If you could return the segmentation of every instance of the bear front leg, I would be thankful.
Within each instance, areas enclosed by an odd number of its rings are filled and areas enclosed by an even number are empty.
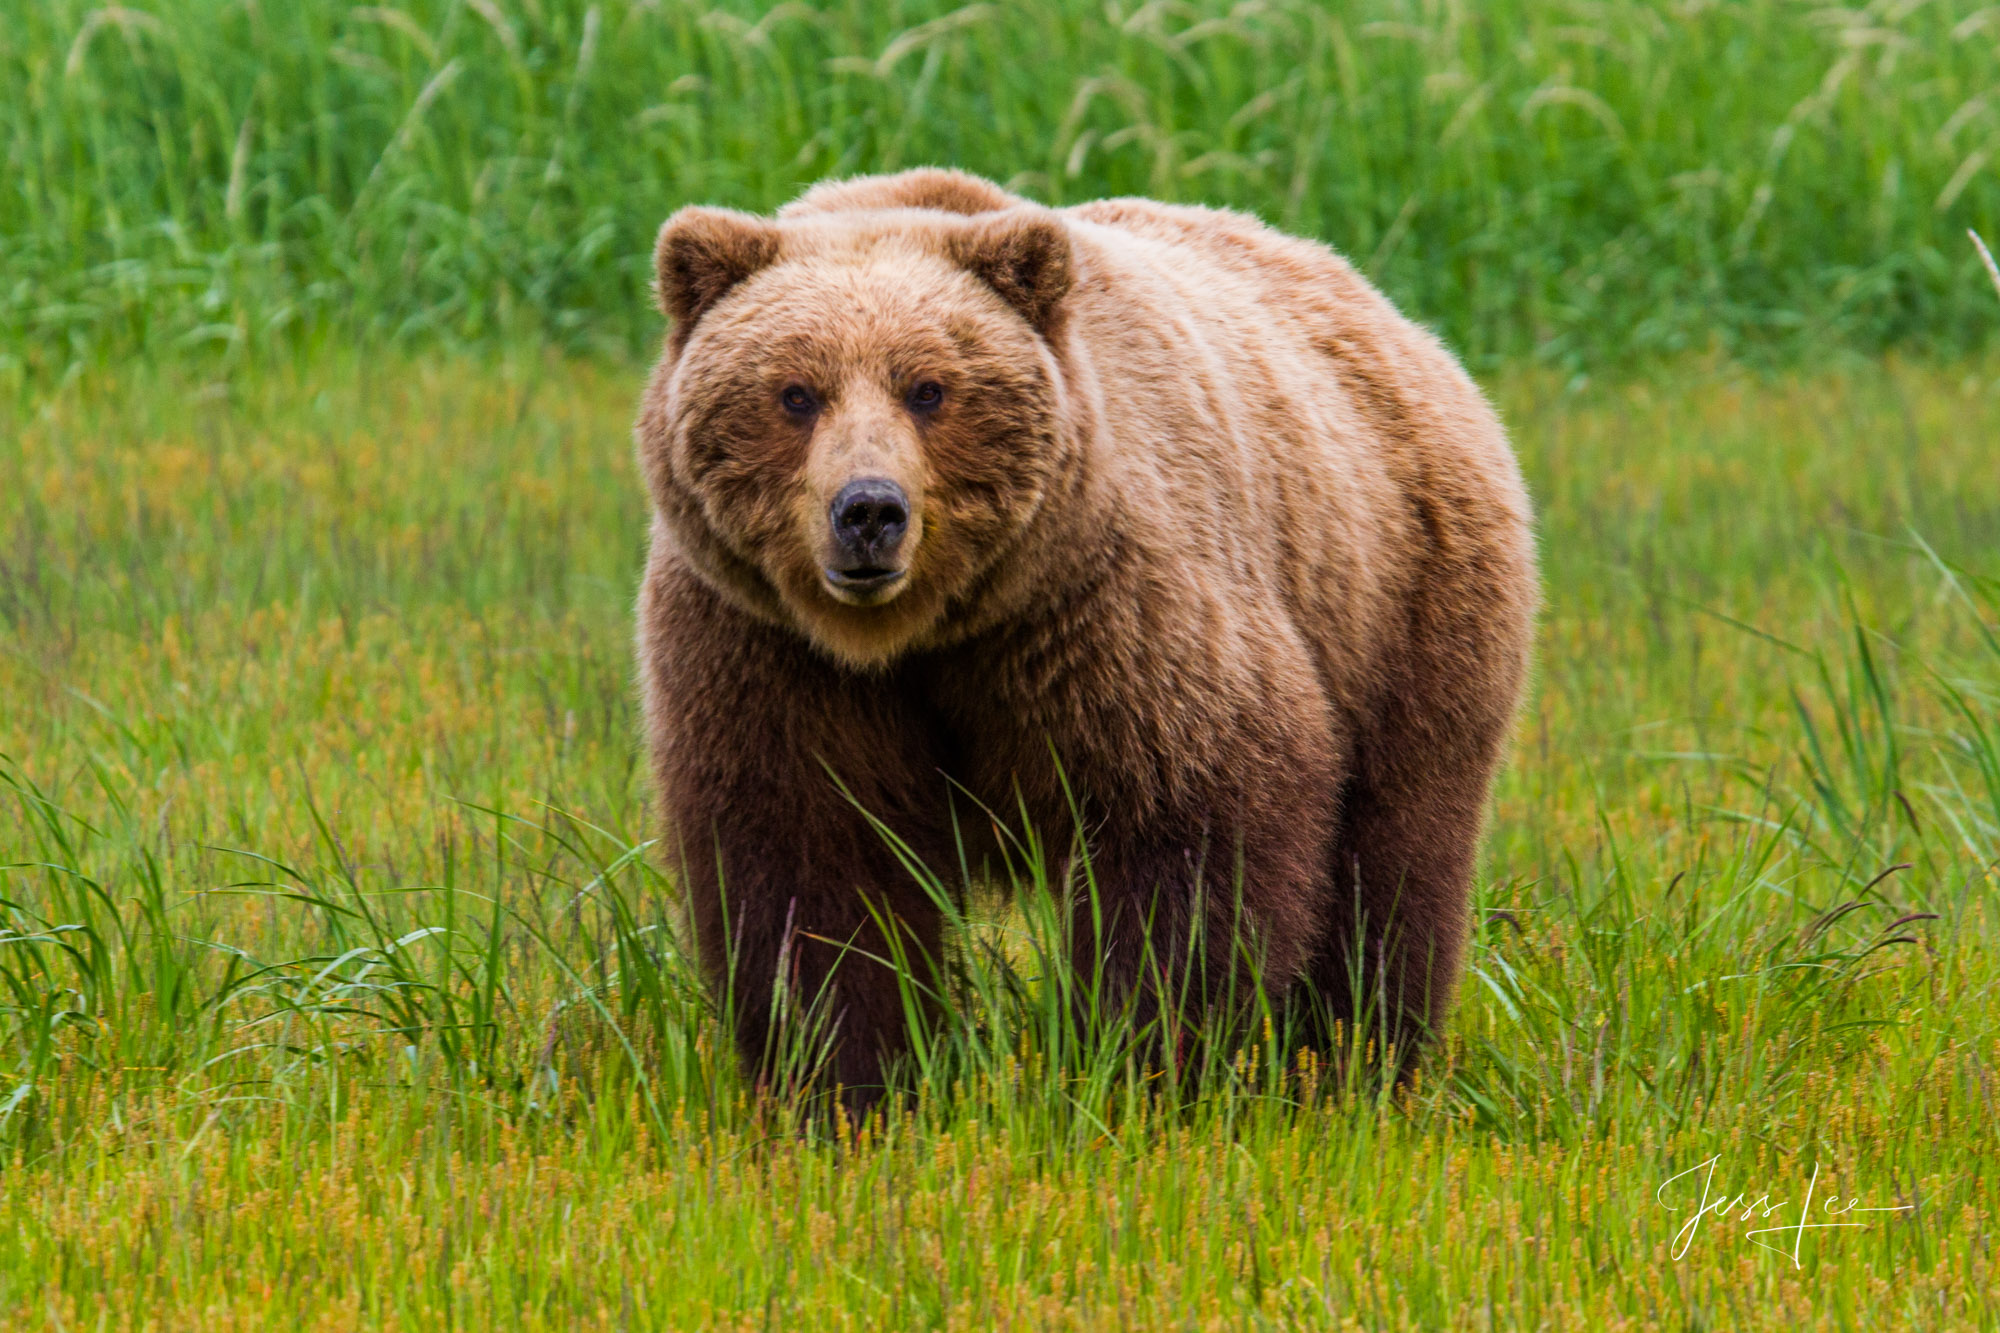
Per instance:
[[[1203,1042],[1221,1043],[1209,1053],[1226,1059],[1250,1033],[1261,998],[1280,1004],[1318,939],[1330,887],[1325,869],[1331,847],[1330,778],[1320,754],[1300,753],[1298,767],[1253,793],[1239,792],[1122,826],[1116,814],[1105,819],[1090,842],[1088,874],[1076,873],[1071,910],[1072,960],[1080,1018],[1114,1026],[1128,1019],[1140,1035],[1143,1059],[1191,1073],[1203,1062]]]
[[[731,608],[678,564],[655,557],[641,597],[642,669],[655,777],[667,825],[664,845],[685,892],[700,958],[732,1024],[745,1069],[760,1081],[838,1083],[851,1109],[861,1110],[881,1095],[890,1065],[909,1051],[908,1013],[929,1010],[940,943],[940,909],[862,811],[878,819],[935,868],[942,782],[924,730],[912,717],[894,680],[849,673],[817,656],[799,639]]]
[[[1247,924],[1232,877],[1206,862],[1209,856],[1232,861],[1231,848],[1164,832],[1153,838],[1099,836],[1071,876],[1069,912],[1071,1010],[1078,1033],[1117,1040],[1130,1033],[1141,1061],[1152,1068],[1186,1070],[1196,1055],[1196,1035],[1206,1025],[1235,1028],[1229,1009],[1238,1009],[1253,991],[1256,972],[1239,966],[1231,924]]]
[[[1115,1038],[1127,1025],[1144,1034],[1139,1058],[1155,1065],[1198,1066],[1196,1035],[1238,1041],[1261,993],[1274,1002],[1288,992],[1322,934],[1331,896],[1335,798],[1346,742],[1302,642],[1283,624],[1210,606],[1172,607],[1135,621],[1149,590],[1112,586],[1048,632],[1018,635],[1006,650],[962,661],[967,680],[945,695],[980,764],[977,786],[990,794],[1014,789],[1025,816],[1049,845],[1073,834],[1082,844],[1064,867],[1072,1014],[1077,1027]]]

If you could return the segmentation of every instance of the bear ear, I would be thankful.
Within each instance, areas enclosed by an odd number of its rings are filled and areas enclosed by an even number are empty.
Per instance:
[[[1074,265],[1070,236],[1063,222],[1048,210],[1036,208],[1012,209],[972,223],[954,238],[954,259],[987,283],[1044,336],[1052,336],[1060,325],[1064,300],[1073,283]]]
[[[661,309],[673,321],[677,337],[684,338],[694,322],[732,288],[777,259],[780,233],[774,223],[733,210],[687,206],[670,217],[659,232],[655,254],[657,296]]]

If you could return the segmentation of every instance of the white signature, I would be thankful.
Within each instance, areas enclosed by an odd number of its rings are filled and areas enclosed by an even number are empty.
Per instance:
[[[1720,1158],[1718,1154],[1664,1181],[1656,1191],[1656,1203],[1670,1211],[1681,1211],[1681,1206],[1667,1202],[1665,1195],[1670,1185],[1697,1172],[1703,1172],[1701,1199],[1693,1214],[1677,1233],[1672,1258],[1679,1261],[1688,1252],[1703,1218],[1740,1212],[1739,1222],[1767,1219],[1791,1205],[1785,1200],[1771,1201],[1769,1191],[1752,1201],[1745,1190],[1732,1197],[1711,1196],[1711,1181]],[[1796,1268],[1800,1266],[1800,1248],[1806,1231],[1865,1228],[1867,1223],[1856,1221],[1813,1221],[1811,1211],[1819,1170],[1816,1162],[1796,1222],[1747,1230],[1743,1233],[1752,1243],[1791,1257]],[[1850,1198],[1843,1205],[1837,1193],[1821,1201],[1822,1216],[1843,1217],[1857,1213],[1910,1211],[1914,1205],[1887,1207],[1862,1207],[1858,1198]],[[1791,1235],[1790,1247],[1757,1239],[1765,1235],[1777,1236],[1786,1233]]]

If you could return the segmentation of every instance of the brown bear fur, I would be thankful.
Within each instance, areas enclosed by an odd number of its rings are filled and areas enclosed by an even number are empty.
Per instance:
[[[1338,1014],[1380,1002],[1380,1037],[1410,1057],[1446,1014],[1461,966],[1481,815],[1524,680],[1537,597],[1529,508],[1502,426],[1456,360],[1333,253],[1236,213],[1123,198],[1050,211],[961,173],[930,170],[819,185],[773,219],[693,207],[667,221],[658,244],[659,297],[674,326],[643,400],[635,436],[654,511],[638,646],[657,785],[704,966],[732,994],[742,1054],[767,1060],[777,987],[827,1002],[837,1028],[833,1076],[850,1089],[873,1088],[910,1038],[888,955],[937,959],[941,915],[858,805],[936,871],[959,865],[951,792],[1027,818],[1061,845],[1081,820],[1101,915],[1077,907],[1075,947],[1114,992],[1159,1013],[1157,959],[1250,957],[1266,992],[1283,997],[1302,981]],[[895,480],[911,499],[900,595],[857,606],[823,577],[833,492],[860,476]],[[941,385],[942,407],[912,408],[917,383]],[[793,385],[813,396],[804,417],[782,404]]]

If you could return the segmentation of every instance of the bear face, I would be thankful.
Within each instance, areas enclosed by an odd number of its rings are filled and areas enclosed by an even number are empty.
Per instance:
[[[791,628],[848,667],[877,668],[971,620],[985,581],[1011,555],[1076,457],[1072,433],[1064,429],[1059,343],[1073,257],[1066,225],[1049,211],[1026,206],[971,218],[923,208],[763,220],[718,209],[686,208],[664,225],[656,254],[660,300],[674,327],[637,423],[640,454],[661,524],[703,579],[747,610]]]

